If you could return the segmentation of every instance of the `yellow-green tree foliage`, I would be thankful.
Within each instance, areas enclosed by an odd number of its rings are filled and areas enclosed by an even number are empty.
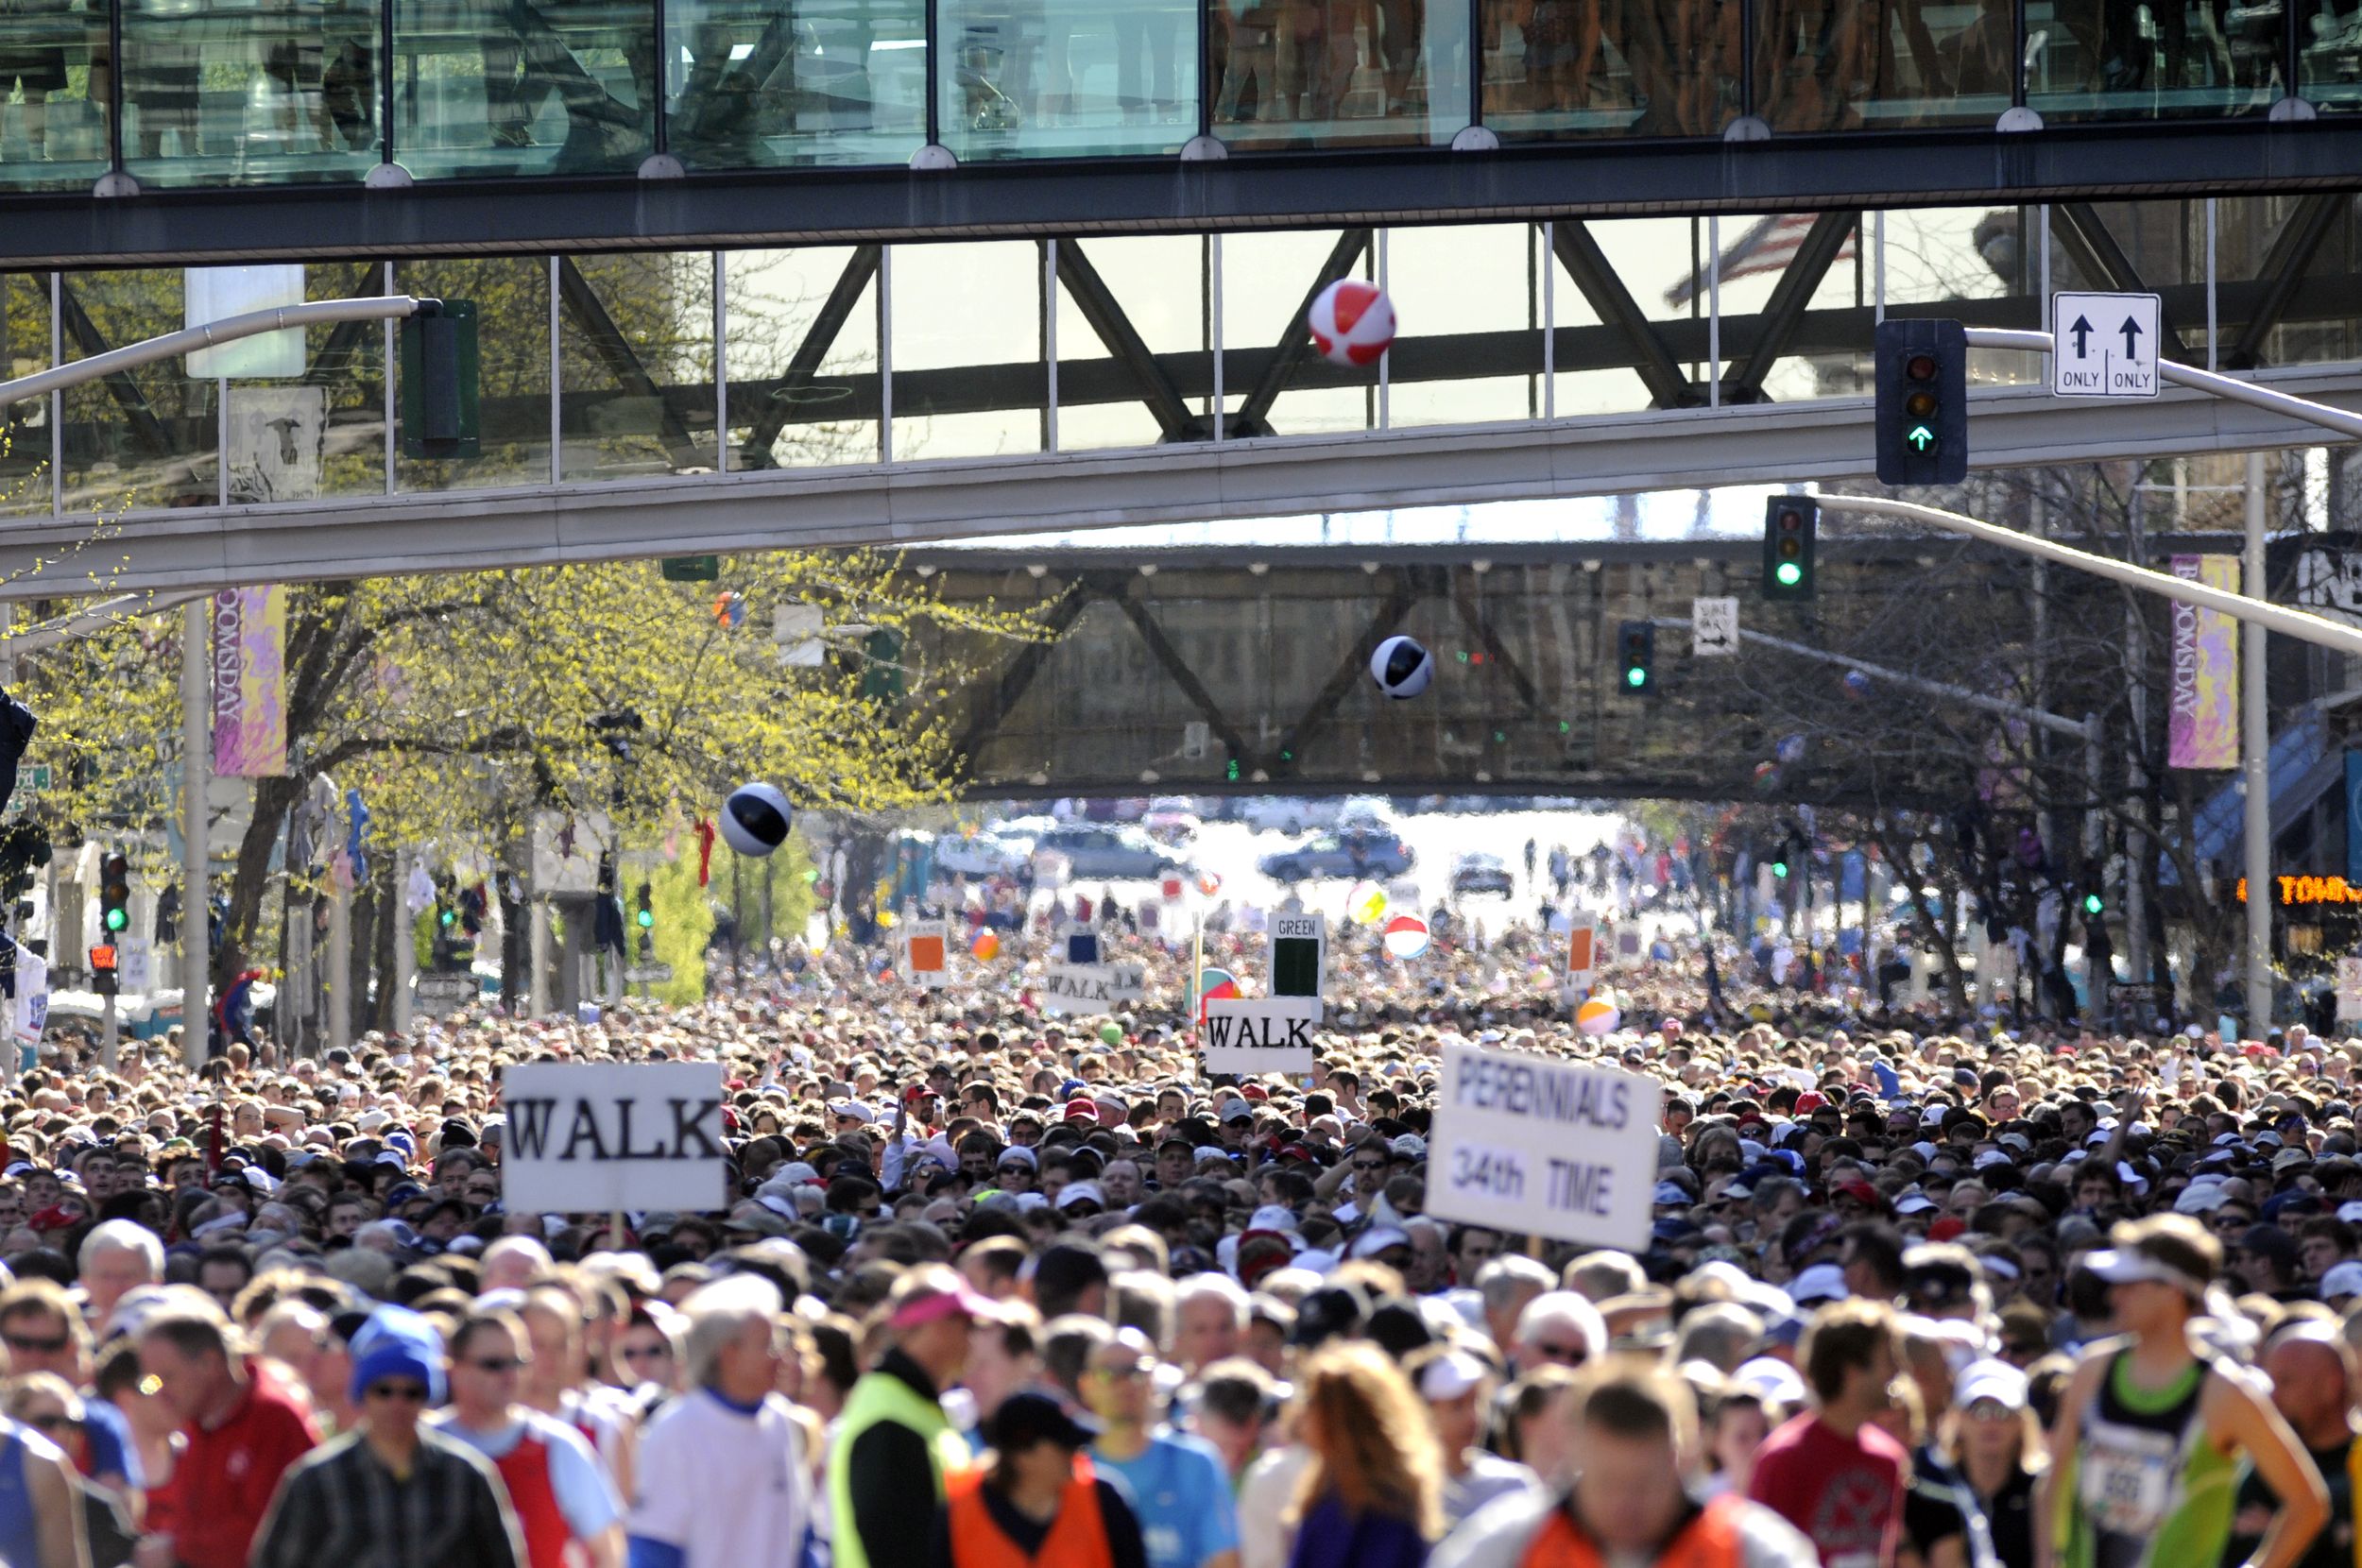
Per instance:
[[[656,960],[672,967],[672,980],[651,986],[653,995],[670,1005],[690,1005],[705,997],[706,949],[715,926],[715,913],[707,890],[697,884],[697,856],[693,844],[687,852],[669,861],[660,861],[646,873],[655,920],[652,944]]]
[[[299,586],[289,589],[286,672],[291,776],[258,782],[254,814],[231,873],[229,963],[254,932],[289,809],[317,775],[361,791],[372,814],[372,854],[398,844],[451,854],[474,846],[519,866],[536,810],[608,811],[629,846],[647,844],[666,817],[710,815],[731,786],[758,777],[778,783],[798,806],[876,811],[948,797],[959,761],[939,703],[970,671],[926,661],[943,638],[905,637],[900,700],[864,694],[863,632],[830,639],[856,651],[813,670],[783,666],[771,629],[779,605],[818,605],[827,625],[909,633],[928,624],[971,639],[1039,636],[1025,616],[944,605],[881,556],[847,552],[726,556],[718,584],[667,583],[654,561]],[[31,661],[27,695],[43,722],[27,761],[53,763],[60,784],[36,806],[60,828],[161,833],[174,809],[163,764],[178,758],[178,616],[138,619]],[[597,724],[627,714],[638,725],[605,732]]]

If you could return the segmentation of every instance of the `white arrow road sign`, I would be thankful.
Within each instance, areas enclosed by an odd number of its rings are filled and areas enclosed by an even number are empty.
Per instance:
[[[2153,294],[2061,292],[2053,295],[2053,391],[2056,396],[2090,398],[2153,398],[2159,395],[2160,298]]]
[[[1692,656],[1736,656],[1738,643],[1738,609],[1737,597],[1693,597]]]

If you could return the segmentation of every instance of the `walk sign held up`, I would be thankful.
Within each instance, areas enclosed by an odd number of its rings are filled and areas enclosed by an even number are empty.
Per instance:
[[[1659,1145],[1662,1091],[1654,1079],[1519,1052],[1447,1045],[1431,1133],[1426,1208],[1429,1216],[1578,1244],[1642,1251],[1648,1246]]]
[[[905,965],[908,980],[926,988],[937,988],[950,983],[948,930],[944,921],[913,922],[904,928]]]
[[[1323,1017],[1323,1005],[1317,997],[1277,997],[1261,998],[1228,997],[1207,999],[1200,1037],[1203,1069],[1209,1074],[1311,1073],[1317,1063],[1312,1032]]]
[[[2154,294],[2062,292],[2053,295],[2053,395],[2064,397],[2099,398],[2156,398],[2159,394],[2160,297]]]
[[[1568,937],[1566,983],[1571,987],[1580,990],[1588,989],[1596,980],[1598,966],[1598,927],[1589,917],[1577,917],[1572,924]]]

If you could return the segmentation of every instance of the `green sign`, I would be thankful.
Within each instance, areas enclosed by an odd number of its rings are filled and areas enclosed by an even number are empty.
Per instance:
[[[678,582],[712,582],[718,580],[718,555],[708,554],[692,556],[663,558],[659,564],[663,580]]]

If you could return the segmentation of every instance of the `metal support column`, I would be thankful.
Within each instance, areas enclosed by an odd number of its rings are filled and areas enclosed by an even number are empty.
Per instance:
[[[2266,893],[2271,884],[2271,844],[2266,666],[2267,634],[2263,624],[2251,619],[2242,624],[2241,762],[2244,790],[2244,861],[2248,888],[2245,967],[2246,971],[2246,1037],[2262,1039],[2270,1027],[2273,989],[2270,963],[2271,903]],[[2242,586],[2247,596],[2260,600],[2268,597],[2265,541],[2265,463],[2261,452],[2248,455]]]
[[[184,606],[181,653],[183,895],[181,916],[183,1057],[192,1069],[205,1062],[208,1051],[210,996],[207,787],[211,768],[208,686],[210,599],[197,599]]]

